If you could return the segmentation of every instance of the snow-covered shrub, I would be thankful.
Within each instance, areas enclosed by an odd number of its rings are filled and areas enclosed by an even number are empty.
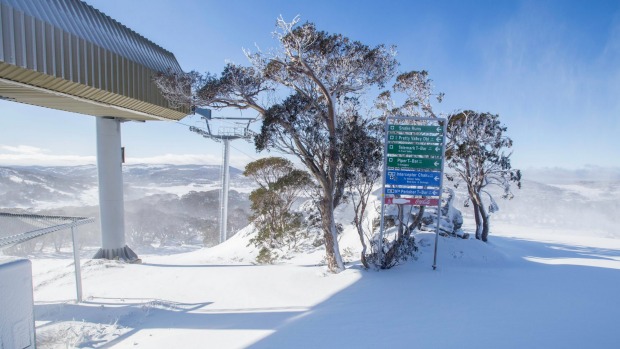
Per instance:
[[[456,197],[454,191],[450,188],[445,188],[442,201],[441,214],[439,224],[439,231],[441,235],[448,236],[457,236],[463,238],[468,238],[469,234],[465,233],[461,230],[463,223],[463,219],[461,211],[456,208],[453,204]],[[435,206],[426,210],[421,222],[421,230],[435,231],[437,227],[437,210]]]
[[[390,215],[394,224],[389,233],[385,234],[382,244],[381,257],[379,260],[379,242],[376,238],[371,241],[371,254],[366,257],[369,262],[381,269],[389,269],[403,262],[415,257],[415,253],[418,250],[413,233],[420,225],[420,221],[424,215],[424,209],[417,207],[401,205],[394,205],[397,207],[392,207],[386,211],[386,215]],[[419,210],[414,214],[412,211]]]
[[[417,259],[414,253],[418,251],[414,236],[410,235],[408,236],[404,236],[397,240],[392,240],[384,239],[382,246],[383,247],[382,254],[383,258],[380,260],[377,252],[379,248],[377,239],[370,242],[372,253],[365,258],[371,264],[380,269],[389,269],[410,259]]]
[[[279,255],[275,252],[270,249],[262,246],[256,258],[256,261],[261,264],[271,264],[275,262],[279,257]]]

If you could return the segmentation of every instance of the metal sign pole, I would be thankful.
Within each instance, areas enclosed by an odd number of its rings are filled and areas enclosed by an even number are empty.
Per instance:
[[[445,155],[446,138],[447,126],[447,119],[443,119],[443,136],[442,153],[443,159],[441,167],[440,190],[439,200],[437,208],[437,221],[435,241],[434,252],[433,265],[432,267],[435,271],[437,267],[437,256],[439,236],[439,227],[441,215],[441,204],[443,189],[443,179],[444,175]]]
[[[383,241],[385,222],[384,224],[385,202],[385,191],[387,171],[387,158],[388,136],[388,131],[389,117],[386,117],[384,129],[384,137],[383,176],[382,180],[381,203],[381,213],[379,237],[378,246],[378,262],[382,265],[383,253]]]

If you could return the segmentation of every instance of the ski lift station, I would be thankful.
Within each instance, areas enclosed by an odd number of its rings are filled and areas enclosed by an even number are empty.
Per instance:
[[[95,258],[119,258],[129,261],[138,260],[137,255],[125,244],[122,168],[121,131],[122,123],[126,121],[178,121],[188,114],[189,110],[171,108],[151,78],[159,72],[183,72],[174,55],[101,12],[79,0],[0,0],[0,99],[83,114],[94,118],[93,126],[96,130],[97,159],[102,245]]]

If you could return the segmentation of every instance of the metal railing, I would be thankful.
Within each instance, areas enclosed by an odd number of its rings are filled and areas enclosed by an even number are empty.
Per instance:
[[[52,216],[28,214],[17,214],[0,212],[0,249],[1,249],[39,237],[54,232],[62,230],[69,229],[82,225],[94,222],[94,218],[76,217]],[[17,230],[23,230],[35,228],[34,230],[14,232]],[[9,231],[4,231],[8,225]]]
[[[47,234],[69,229],[71,230],[74,260],[76,284],[76,298],[77,302],[82,302],[82,293],[81,272],[76,233],[78,226],[94,222],[94,218],[78,217],[56,216],[28,214],[20,214],[0,212],[0,250],[6,248],[10,247]]]

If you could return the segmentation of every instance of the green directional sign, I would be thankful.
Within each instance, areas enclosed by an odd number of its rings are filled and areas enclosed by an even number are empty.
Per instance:
[[[387,157],[387,167],[393,168],[410,169],[422,169],[441,170],[442,161],[441,159],[427,158],[396,157],[395,157]]]
[[[385,136],[383,184],[383,197],[381,211],[381,219],[378,251],[383,252],[383,236],[385,229],[385,204],[424,206],[440,206],[442,193],[445,137],[446,132],[447,120],[442,118],[408,117],[390,117],[385,119]],[[433,269],[436,269],[437,245],[439,233],[439,224],[436,228],[435,255],[433,262]]]
[[[434,145],[426,145],[404,144],[388,144],[387,154],[396,154],[419,155],[442,156],[442,146],[438,144]]]
[[[407,135],[393,134],[388,134],[388,142],[396,142],[419,143],[432,143],[443,144],[443,138],[441,135],[429,136]]]
[[[443,134],[443,127],[439,126],[428,126],[408,125],[389,125],[388,130],[390,132],[405,132],[428,133],[432,133]]]

